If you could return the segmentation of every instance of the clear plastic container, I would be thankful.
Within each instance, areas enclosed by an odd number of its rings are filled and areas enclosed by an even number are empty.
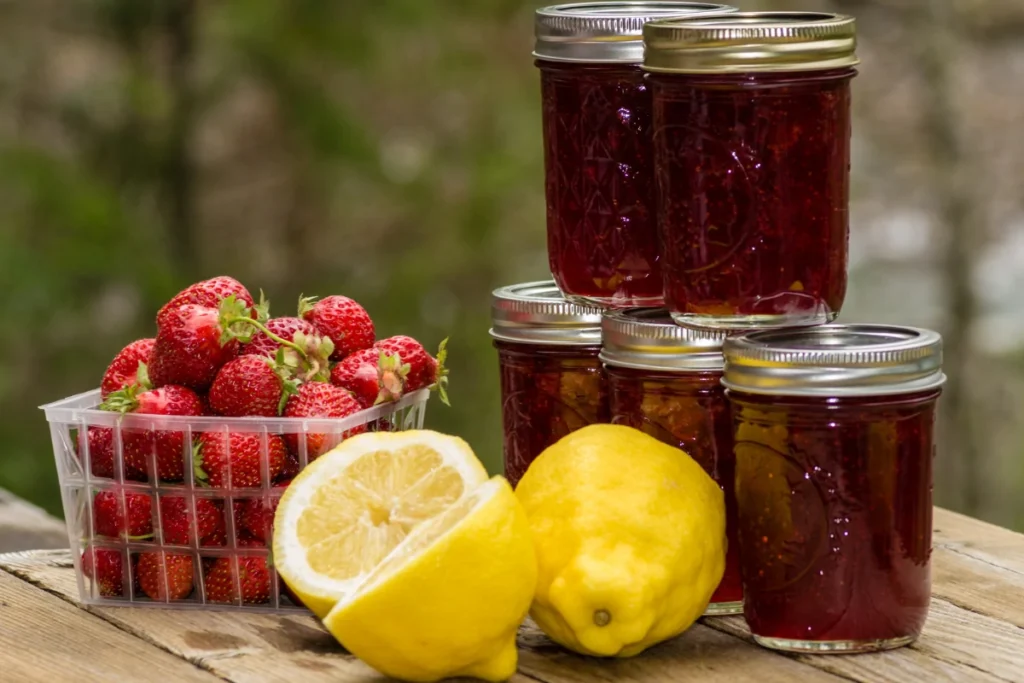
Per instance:
[[[276,437],[296,443],[295,473],[308,465],[307,436],[323,435],[325,447],[331,447],[350,434],[367,431],[393,431],[422,428],[430,391],[424,388],[395,402],[377,406],[341,419],[189,417],[121,414],[97,409],[101,401],[99,389],[42,406],[49,422],[70,545],[72,549],[81,602],[86,604],[209,609],[242,609],[260,611],[304,611],[305,607],[289,598],[269,559],[270,530],[265,527],[267,546],[252,542],[242,513],[254,500],[266,510],[286,490],[269,480],[268,449]],[[195,475],[193,443],[216,434],[236,434],[258,439],[262,463],[261,486],[252,488],[219,488],[206,485]],[[156,431],[154,442],[164,444],[183,433],[181,455],[185,476],[184,482],[136,481],[124,478],[124,443]],[[253,603],[242,601],[237,562],[252,563],[269,573],[269,595]],[[206,575],[229,566],[228,602],[219,602],[207,594]],[[106,497],[104,519],[109,520],[110,504],[129,513],[125,531],[97,525],[98,495]],[[166,581],[169,574],[192,574],[192,589],[184,596]],[[142,578],[137,566],[141,556],[151,553],[164,555],[146,555],[149,566],[171,566],[171,572],[152,572]],[[150,472],[157,472],[156,444],[148,454]],[[165,516],[183,512],[184,523],[175,527]],[[140,577],[158,598],[149,597],[140,582]],[[82,565],[87,552],[91,571]],[[119,573],[120,581],[109,579]]]

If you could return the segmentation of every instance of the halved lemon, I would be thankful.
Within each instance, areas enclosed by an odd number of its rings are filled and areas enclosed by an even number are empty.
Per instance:
[[[435,519],[488,480],[486,472],[468,444],[459,438],[425,430],[411,430],[393,433],[369,433],[353,436],[313,462],[295,478],[283,495],[275,515],[273,542],[273,561],[280,576],[309,609],[322,618],[370,574],[411,532],[423,523]]]
[[[323,624],[349,651],[385,675],[407,681],[438,681],[446,678],[467,676],[492,681],[505,681],[515,673],[517,664],[516,633],[533,600],[538,567],[525,512],[506,480],[497,476],[438,515],[416,527],[374,571],[327,615]]]

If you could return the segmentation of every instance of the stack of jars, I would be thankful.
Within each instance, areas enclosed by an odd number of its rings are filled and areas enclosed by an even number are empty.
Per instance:
[[[856,72],[854,19],[840,15],[805,13],[739,13],[723,5],[639,1],[560,5],[537,10],[535,59],[541,73],[549,262],[554,280],[504,287],[494,292],[492,337],[500,355],[505,473],[514,485],[543,448],[584,425],[609,421],[634,427],[687,452],[719,483],[725,493],[728,549],[725,574],[706,614],[743,613],[758,643],[791,651],[856,652],[904,646],[920,634],[930,599],[931,500],[934,414],[943,377],[940,335],[927,330],[881,325],[836,325],[847,287],[851,80]]]

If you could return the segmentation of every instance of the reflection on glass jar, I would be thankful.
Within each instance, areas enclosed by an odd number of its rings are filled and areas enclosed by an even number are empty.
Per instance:
[[[750,13],[648,25],[646,70],[653,103],[653,150],[665,301],[677,320],[688,325],[739,329],[815,324],[834,320],[843,303],[847,282],[850,139],[850,80],[855,76],[854,27],[852,18],[811,13]],[[777,45],[761,37],[767,29],[775,32]]]
[[[942,382],[940,337],[929,331],[879,326],[825,326],[801,331],[755,333],[726,342],[726,383],[735,421],[736,489],[746,619],[757,642],[774,648],[799,651],[852,652],[899,647],[915,640],[926,619],[930,595],[933,436],[936,405]]]

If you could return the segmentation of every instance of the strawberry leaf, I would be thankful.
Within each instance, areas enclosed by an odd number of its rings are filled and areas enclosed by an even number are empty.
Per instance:
[[[304,318],[305,314],[312,311],[318,299],[316,296],[306,297],[300,294],[298,305],[298,311],[297,316],[300,318]]]
[[[142,361],[139,361],[136,376],[136,383],[141,387],[148,390],[152,388],[152,384],[148,374],[148,367],[146,363]]]
[[[137,396],[140,391],[146,390],[138,384],[134,383],[126,387],[117,391],[111,392],[99,407],[102,410],[113,412],[118,412],[123,414],[131,412],[138,408],[139,402]]]
[[[192,455],[194,476],[196,481],[200,486],[209,487],[209,478],[203,467],[204,462],[202,452],[202,446],[201,442],[196,442],[193,446]]]
[[[266,323],[270,316],[270,302],[265,297],[263,290],[261,288],[259,303],[254,306],[252,311],[256,313],[256,320],[262,323]]]

